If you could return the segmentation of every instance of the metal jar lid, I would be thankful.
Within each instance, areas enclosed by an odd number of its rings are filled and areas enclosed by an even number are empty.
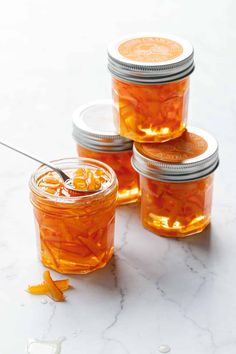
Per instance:
[[[163,34],[151,33],[145,34],[138,34],[125,37],[110,44],[108,48],[108,68],[114,77],[125,81],[143,84],[147,84],[164,83],[179,80],[191,74],[194,69],[194,53],[192,45],[186,40],[176,36]],[[181,48],[181,53],[167,60],[155,62],[155,60],[149,61],[143,61],[130,59],[126,56],[122,55],[119,49],[122,45],[132,40],[140,40],[145,42],[145,39],[152,40],[168,41]],[[149,53],[153,51],[158,53],[158,48],[163,47],[161,42],[159,47],[154,45],[148,48]],[[145,48],[143,50],[145,53]]]
[[[206,149],[201,153],[193,158],[189,158],[177,163],[168,162],[158,159],[151,158],[143,154],[141,147],[148,144],[135,143],[133,147],[133,151],[132,164],[135,170],[142,175],[148,178],[165,182],[186,182],[199,179],[207,176],[215,171],[219,164],[218,144],[213,136],[203,130],[193,127],[188,127],[188,133],[192,133],[202,138],[201,140],[206,142]],[[158,144],[159,145],[168,144],[169,142]],[[172,144],[175,142],[172,139]],[[179,139],[178,137],[175,141]]]
[[[130,150],[132,149],[133,142],[126,138],[122,137],[117,133],[113,119],[113,112],[112,101],[107,99],[108,100],[103,100],[95,101],[83,106],[79,107],[73,114],[73,136],[76,142],[86,148],[97,151],[106,152],[110,151],[114,152]]]

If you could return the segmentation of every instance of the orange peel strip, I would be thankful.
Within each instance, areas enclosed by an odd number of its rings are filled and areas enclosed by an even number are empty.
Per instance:
[[[51,277],[50,273],[49,271],[45,271],[43,274],[43,278],[46,286],[47,286],[48,292],[48,296],[49,296],[55,301],[65,301],[65,298],[63,292],[57,287],[55,283]]]
[[[37,295],[47,295],[48,293],[48,288],[46,284],[44,283],[40,284],[31,286],[28,286],[27,290],[30,294]],[[55,280],[54,282],[58,289],[59,288],[61,292],[62,291],[68,290],[70,287],[69,281],[68,279],[65,279],[61,280]]]

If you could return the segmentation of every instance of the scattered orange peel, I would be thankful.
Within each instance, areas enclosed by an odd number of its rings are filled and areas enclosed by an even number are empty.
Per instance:
[[[55,301],[65,301],[65,297],[63,293],[63,291],[67,290],[70,286],[69,281],[68,279],[58,280],[53,280],[51,276],[49,271],[45,271],[43,274],[43,278],[44,280],[42,284],[35,285],[31,286],[28,286],[27,290],[30,294],[37,295],[46,295],[50,297]]]
[[[47,285],[46,287],[45,283],[41,283],[41,284],[30,286],[29,285],[27,290],[30,294],[37,295],[43,295],[47,294],[48,290]],[[54,282],[57,287],[62,291],[69,289],[70,285],[69,286],[69,281],[68,279],[65,279],[61,280],[55,280]]]

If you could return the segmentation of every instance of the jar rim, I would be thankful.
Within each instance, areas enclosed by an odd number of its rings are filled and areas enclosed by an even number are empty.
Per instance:
[[[120,38],[120,39],[112,42],[108,47],[108,68],[112,75],[116,78],[130,82],[146,84],[164,83],[176,81],[190,75],[194,69],[194,51],[190,42],[180,37],[171,34],[153,33],[139,33]],[[125,57],[119,52],[119,47],[121,44],[133,39],[146,38],[148,37],[171,40],[182,46],[183,52],[175,58],[159,62],[145,62],[132,60]]]
[[[68,197],[64,196],[57,196],[50,194],[46,192],[38,186],[37,181],[38,178],[49,171],[52,171],[48,167],[44,165],[40,165],[32,174],[29,182],[30,190],[37,195],[44,198],[47,202],[58,203],[64,206],[68,204],[76,204],[79,202],[86,202],[93,199],[102,197],[108,193],[116,187],[117,183],[117,178],[114,171],[111,167],[104,163],[100,161],[94,159],[88,158],[78,158],[64,158],[51,161],[51,163],[60,168],[66,168],[64,166],[69,169],[83,167],[83,165],[94,167],[100,167],[110,174],[110,183],[105,189],[95,192],[91,194],[87,194],[78,196],[72,196]]]
[[[155,160],[142,154],[139,149],[139,143],[135,143],[133,147],[133,152],[132,163],[133,167],[137,172],[146,177],[162,181],[177,182],[190,181],[202,178],[210,174],[215,171],[219,164],[218,143],[212,135],[201,129],[193,127],[188,127],[188,132],[196,134],[202,137],[208,144],[207,149],[201,154],[195,157],[187,159],[180,163],[174,163],[157,160]]]
[[[133,143],[130,139],[120,136],[112,122],[112,115],[113,105],[112,100],[108,99],[99,100],[93,101],[87,104],[82,105],[75,110],[73,114],[73,130],[72,135],[75,141],[83,146],[96,151],[102,151],[106,152],[113,151],[124,151],[131,150]],[[106,127],[101,129],[101,117],[103,116]]]

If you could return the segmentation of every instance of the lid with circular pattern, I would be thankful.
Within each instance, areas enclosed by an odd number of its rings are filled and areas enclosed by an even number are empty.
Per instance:
[[[119,79],[131,82],[151,84],[156,83],[161,83],[175,81],[183,78],[191,74],[194,69],[193,48],[191,44],[186,40],[177,36],[162,34],[150,33],[148,34],[138,34],[126,37],[112,43],[108,48],[108,67],[111,73]]]
[[[218,144],[214,137],[203,130],[193,127],[188,127],[188,130],[183,133],[182,136],[173,140],[159,144],[155,143],[135,143],[133,148],[134,154],[132,160],[133,167],[142,175],[154,179],[165,181],[171,181],[176,182],[189,181],[201,178],[210,174],[216,169],[219,163],[218,148]]]

